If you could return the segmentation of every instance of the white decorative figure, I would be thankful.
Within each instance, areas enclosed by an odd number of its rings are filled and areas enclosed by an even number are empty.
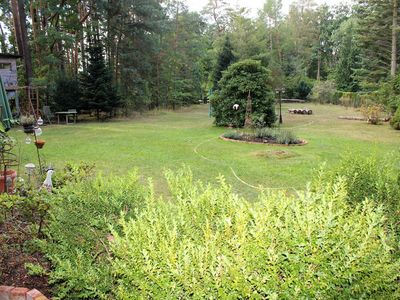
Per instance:
[[[42,185],[40,189],[47,189],[47,191],[51,192],[52,190],[52,176],[54,172],[54,170],[53,169],[49,169],[47,172],[46,178]]]
[[[234,104],[233,107],[234,110],[238,110],[239,108],[239,104]]]

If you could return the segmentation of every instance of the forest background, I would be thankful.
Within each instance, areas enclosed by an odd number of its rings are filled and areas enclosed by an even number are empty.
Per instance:
[[[233,53],[232,62],[244,59],[256,59],[271,71],[271,88],[285,87],[287,98],[310,98],[318,101],[358,106],[367,101],[380,103],[393,113],[399,105],[400,84],[396,80],[398,57],[398,0],[357,0],[354,5],[318,6],[311,0],[294,1],[286,15],[282,14],[282,0],[266,0],[264,6],[251,18],[247,8],[233,7],[225,0],[210,0],[200,13],[190,11],[184,0],[13,0],[0,2],[0,48],[2,53],[18,53],[24,56],[23,65],[19,70],[20,83],[40,85],[47,87],[42,95],[44,103],[60,108],[95,109],[114,113],[117,106],[123,114],[159,108],[175,108],[205,100],[215,88],[223,70],[227,67],[221,60],[225,51]],[[94,86],[102,95],[92,95]]]

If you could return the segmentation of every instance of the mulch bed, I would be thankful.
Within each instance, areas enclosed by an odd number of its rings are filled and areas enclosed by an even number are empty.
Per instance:
[[[308,144],[308,141],[304,140],[299,140],[299,142],[294,144],[280,144],[273,140],[267,140],[259,138],[253,137],[244,136],[243,135],[244,139],[235,139],[227,138],[222,135],[219,137],[223,140],[228,141],[245,143],[254,144],[264,144],[276,146],[302,146]]]
[[[50,298],[51,295],[47,276],[30,276],[24,266],[27,263],[39,264],[47,270],[49,266],[42,254],[37,251],[29,250],[29,244],[32,240],[32,234],[29,233],[28,225],[21,221],[18,217],[13,216],[0,224],[0,285],[4,285],[29,288],[30,289],[36,289],[46,296]]]

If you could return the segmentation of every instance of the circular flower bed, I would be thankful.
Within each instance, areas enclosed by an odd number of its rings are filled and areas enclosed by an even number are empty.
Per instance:
[[[238,141],[250,143],[277,144],[275,145],[303,145],[307,144],[307,141],[299,139],[290,131],[270,128],[262,128],[257,130],[253,133],[245,133],[236,131],[227,133],[222,135],[221,138],[225,140]]]

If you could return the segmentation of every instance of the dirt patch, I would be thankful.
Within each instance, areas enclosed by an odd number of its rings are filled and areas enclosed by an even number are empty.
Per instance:
[[[252,153],[254,155],[258,157],[276,159],[286,159],[298,156],[298,154],[289,151],[283,150],[272,150],[270,151],[259,151]]]
[[[19,216],[10,216],[4,221],[0,221],[0,284],[3,285],[23,287],[30,289],[36,289],[43,293],[45,296],[50,297],[51,295],[47,276],[43,275],[38,276],[30,275],[26,269],[24,264],[29,263],[39,265],[45,270],[49,268],[48,264],[41,253],[34,249],[32,234],[30,230],[29,224],[24,223]]]

